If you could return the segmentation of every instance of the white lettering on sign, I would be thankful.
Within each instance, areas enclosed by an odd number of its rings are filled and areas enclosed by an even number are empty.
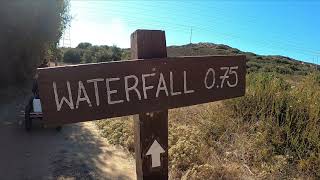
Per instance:
[[[136,93],[140,101],[141,99],[141,95],[138,89],[137,88],[138,84],[138,80],[137,76],[133,75],[128,75],[130,76],[125,76],[124,81],[125,79],[125,86],[126,98],[129,103],[130,100],[129,95],[129,91],[130,91],[134,90]],[[134,85],[130,87],[129,88],[128,83],[129,79],[134,79]]]
[[[229,67],[222,67],[219,69],[224,70],[225,70],[225,72],[223,76],[220,76],[221,82],[221,86],[219,87],[223,88],[224,86],[224,84],[225,80],[229,78],[228,74],[229,70]]]
[[[55,98],[56,105],[57,109],[57,111],[60,111],[62,107],[63,103],[63,102],[67,102],[65,103],[71,108],[69,109],[74,109],[74,106],[71,92],[70,83],[71,82],[67,81],[67,86],[69,98],[69,100],[65,97],[63,96],[59,102],[59,98],[58,96],[56,83],[54,80],[53,85],[53,87]]]
[[[226,80],[227,80],[227,85],[232,88],[237,86],[238,82],[238,76],[236,71],[234,71],[238,69],[238,66],[233,66],[235,67],[221,67],[220,69],[225,71],[223,76],[220,76],[221,82],[221,83],[220,87],[223,88]],[[229,78],[230,76],[228,75],[234,75],[235,79],[235,83],[233,84],[230,83]]]
[[[167,97],[169,95],[168,92],[168,91],[164,77],[162,73],[160,73],[159,82],[158,80],[158,85],[156,93],[156,98],[160,97],[159,96],[160,91],[164,91]]]
[[[229,72],[230,76],[232,73],[235,77],[235,83],[233,84],[230,83],[230,81],[227,81],[228,86],[234,88],[232,87],[236,87],[238,83],[238,76],[236,71],[234,71],[238,69],[237,65],[236,67],[230,67]]]
[[[105,80],[101,78],[98,78],[96,79],[87,80],[87,83],[93,83],[94,85],[95,92],[96,104],[98,107],[100,104],[100,100],[98,86],[98,82],[103,81]]]
[[[179,95],[182,93],[178,91],[176,92],[174,92],[174,83],[173,78],[173,74],[170,70],[170,88],[171,96]]]
[[[213,68],[209,68],[206,73],[206,75],[204,81],[205,87],[208,89],[212,89],[214,87],[215,83],[215,72]],[[211,77],[212,79],[212,81],[209,85],[208,82],[208,77],[209,75],[213,77]]]
[[[120,100],[112,101],[111,98],[111,94],[115,94],[119,91],[115,90],[111,90],[110,86],[110,82],[117,81],[121,80],[119,79],[121,78],[107,78],[106,81],[107,94],[108,98],[108,104],[114,104],[123,103],[124,101],[125,100]]]
[[[184,93],[186,94],[193,93],[196,91],[192,90],[187,90],[187,78],[186,71],[184,71]]]
[[[152,168],[158,167],[161,166],[161,161],[160,154],[165,153],[165,151],[157,141],[158,140],[154,140],[153,144],[150,147],[146,154],[147,155],[151,155],[152,163]]]
[[[146,78],[149,77],[155,76],[155,73],[150,73],[152,74],[142,74],[142,83],[143,89],[144,99],[147,99],[147,90],[153,89],[155,87],[151,85],[150,86],[146,86]]]
[[[78,94],[76,104],[76,109],[78,109],[79,105],[80,102],[85,101],[88,103],[89,107],[93,107],[92,106],[91,102],[89,98],[82,82],[83,81],[79,81],[78,84]],[[85,97],[81,97],[81,94],[85,95],[83,96]]]
[[[69,81],[66,81],[66,90],[62,91],[68,93],[64,96],[58,95],[60,91],[58,90],[56,82],[53,82],[53,89],[57,110],[60,112],[65,102],[71,110],[79,108],[81,102],[86,102],[85,104],[89,107],[96,106],[100,106],[101,102],[101,91],[105,92],[107,96],[106,98],[107,102],[102,102],[110,105],[133,101],[133,97],[138,97],[136,99],[140,101],[155,98],[160,98],[161,95],[170,96],[188,95],[196,92],[197,91],[188,80],[188,72],[186,71],[181,72],[180,76],[183,76],[183,84],[174,82],[176,75],[171,70],[167,78],[161,71],[158,75],[155,73],[149,73],[138,75],[129,75],[122,77],[102,78],[98,78],[80,81],[77,82],[77,88],[72,91],[71,86]],[[203,88],[210,90],[216,88],[233,88],[237,86],[239,81],[237,71],[239,66],[233,66],[229,67],[221,67],[217,70],[209,66],[201,83],[203,83]],[[88,94],[86,89],[86,85],[89,84],[93,84],[94,94]],[[77,97],[76,101],[73,101],[73,97]],[[92,103],[92,99],[95,99],[96,103]],[[216,77],[218,73],[220,76]],[[104,86],[103,91],[101,88]],[[176,78],[180,80],[181,78]],[[84,84],[85,81],[87,84]],[[123,88],[125,89],[118,89]]]

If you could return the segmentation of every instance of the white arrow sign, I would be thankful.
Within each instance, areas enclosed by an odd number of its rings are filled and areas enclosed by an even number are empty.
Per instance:
[[[165,153],[165,151],[157,141],[156,139],[151,146],[146,154],[147,155],[151,155],[152,161],[152,168],[161,166],[160,155],[161,153]]]

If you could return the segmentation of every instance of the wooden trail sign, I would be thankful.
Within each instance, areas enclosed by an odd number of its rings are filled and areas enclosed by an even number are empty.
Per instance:
[[[159,111],[148,113],[140,113],[134,116],[134,138],[135,146],[136,168],[137,180],[152,180],[164,180],[168,179],[168,108],[164,108]],[[165,32],[163,31],[158,31],[138,30],[131,34],[131,59],[142,58],[166,58],[167,54]],[[150,61],[151,64],[152,59]]]
[[[244,55],[234,56],[206,56],[184,57],[173,57],[167,58],[166,43],[164,31],[148,30],[137,30],[131,36],[131,55],[134,60],[105,63],[88,64],[38,69],[39,92],[42,106],[44,121],[49,124],[60,124],[94,120],[136,114],[134,126],[137,179],[168,179],[168,109],[238,97],[245,94],[246,59]]]
[[[203,56],[201,57],[188,57],[162,58],[150,60],[123,61],[117,62],[58,67],[39,69],[39,91],[45,120],[49,123],[69,123],[129,115],[145,112],[150,112],[165,109],[186,106],[213,101],[241,96],[245,93],[245,56]]]

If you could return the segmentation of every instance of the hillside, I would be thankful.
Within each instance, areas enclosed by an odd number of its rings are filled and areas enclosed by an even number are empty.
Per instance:
[[[309,72],[315,69],[315,67],[313,64],[307,63],[287,57],[281,56],[270,55],[266,56],[259,55],[249,52],[244,52],[226,45],[210,43],[196,43],[198,44],[193,44],[178,46],[168,46],[168,56],[186,56],[209,55],[235,55],[242,54],[246,55],[248,62],[247,64],[248,72],[277,72],[281,74],[286,74],[305,75]]]
[[[242,54],[246,55],[247,59],[247,73],[256,72],[275,72],[280,74],[293,75],[306,75],[316,69],[316,66],[313,64],[304,62],[287,57],[275,55],[270,55],[266,56],[260,55],[250,52],[244,52],[240,50],[226,45],[210,43],[199,43],[195,44],[191,44],[178,46],[167,46],[167,53],[169,57],[178,56],[190,56],[213,55],[237,55]],[[104,45],[98,46],[85,42],[79,44],[76,48],[61,48],[62,55],[60,61],[64,61],[64,63],[93,63],[100,62],[117,61],[123,59],[130,59],[130,48],[126,48],[122,49],[115,46],[110,46]]]
[[[313,98],[320,96],[320,73],[315,72],[315,65],[280,56],[263,56],[241,51],[228,46],[208,43],[198,43],[189,45],[168,47],[168,56],[213,55],[228,55],[245,54],[248,60],[247,64],[248,70],[246,85],[246,95],[239,98],[169,110],[169,163],[170,179],[196,180],[201,179],[320,179],[320,132],[319,128],[320,123],[319,98]],[[133,118],[130,116],[117,118],[110,120],[102,120],[95,122],[103,136],[112,144],[120,145],[134,153]],[[129,59],[124,57],[130,57],[130,49],[123,49],[122,54],[122,59]]]
[[[288,57],[281,56],[277,55],[269,55],[265,56],[256,54],[251,52],[244,52],[238,49],[225,45],[221,44],[207,43],[198,43],[196,44],[192,44],[177,46],[167,46],[167,52],[169,57],[180,56],[190,56],[213,55],[238,55],[242,54],[246,55],[247,59],[247,72],[276,72],[281,74],[298,75],[305,75],[310,72],[315,70],[316,66],[315,64],[308,63]],[[123,49],[124,58],[129,60],[130,56],[130,49]]]

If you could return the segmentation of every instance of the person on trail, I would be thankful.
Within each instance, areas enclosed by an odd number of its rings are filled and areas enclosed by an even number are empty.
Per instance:
[[[33,82],[32,92],[34,97],[35,98],[39,99],[39,92],[37,80],[38,76],[38,74],[36,74]],[[42,68],[49,67],[48,62],[47,58],[46,60],[45,58],[42,63],[42,64],[39,65],[38,68]]]
[[[42,110],[40,101],[38,85],[37,78],[38,80],[38,74],[36,73],[34,78],[32,90],[33,96],[31,97],[30,98],[25,108],[24,115],[25,113],[25,127],[27,131],[30,131],[32,126],[32,119],[35,117],[31,117],[31,115],[29,115],[33,112],[38,113],[40,113],[40,117],[39,114],[36,118],[37,118],[41,117],[42,120],[42,111]],[[49,63],[47,59],[44,59],[42,63],[42,64],[39,65],[38,68],[42,68],[49,67]],[[58,131],[60,131],[62,127],[61,125],[60,125],[56,127],[57,132]]]

